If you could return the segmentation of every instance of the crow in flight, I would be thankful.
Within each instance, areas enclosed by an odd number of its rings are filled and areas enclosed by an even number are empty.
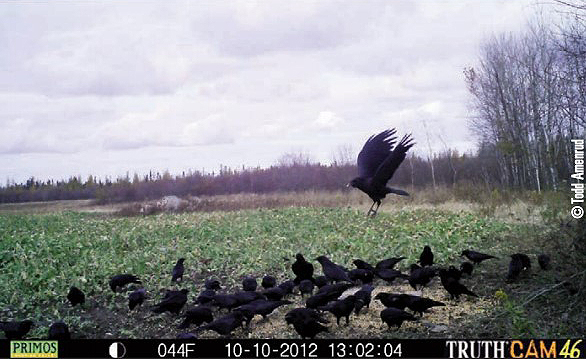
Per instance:
[[[390,193],[406,196],[410,195],[402,190],[386,187],[387,182],[391,179],[394,173],[406,156],[406,153],[414,144],[410,135],[404,136],[398,144],[393,149],[396,139],[396,129],[391,129],[372,136],[367,140],[359,154],[357,160],[357,165],[359,172],[359,176],[351,180],[348,185],[359,189],[368,195],[374,201],[367,214],[375,216],[382,200]],[[372,209],[376,203],[376,209]]]

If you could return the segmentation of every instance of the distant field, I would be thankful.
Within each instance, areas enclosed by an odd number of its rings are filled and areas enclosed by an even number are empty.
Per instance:
[[[243,276],[272,274],[283,280],[291,277],[290,265],[296,252],[302,252],[309,260],[324,253],[338,263],[351,267],[355,257],[374,262],[389,256],[402,255],[409,257],[399,267],[404,270],[417,259],[423,245],[430,244],[440,265],[460,264],[460,251],[470,247],[500,257],[478,267],[472,278],[463,280],[481,298],[450,301],[437,278],[423,295],[447,302],[448,306],[433,310],[420,321],[406,324],[398,331],[389,332],[378,316],[382,306],[376,301],[365,314],[351,317],[350,327],[329,324],[331,333],[324,336],[333,338],[509,337],[513,336],[556,337],[577,336],[584,331],[583,303],[575,301],[556,281],[576,272],[573,261],[559,256],[564,239],[553,237],[542,223],[512,206],[507,207],[511,214],[482,217],[471,204],[434,205],[414,204],[367,219],[364,214],[370,203],[355,203],[344,208],[292,207],[221,212],[167,213],[149,216],[116,216],[99,213],[43,210],[35,214],[7,211],[5,205],[0,207],[0,279],[4,290],[0,291],[0,320],[31,318],[39,324],[30,335],[43,338],[51,321],[65,320],[77,338],[175,338],[180,319],[168,314],[154,315],[147,308],[162,297],[164,290],[177,287],[190,289],[190,305],[201,290],[205,277],[214,276],[230,289],[238,287]],[[131,314],[127,307],[127,292],[113,294],[106,284],[111,275],[126,272],[138,274],[149,294],[148,305]],[[249,329],[235,331],[234,336],[246,338],[297,338],[295,331],[285,326],[283,315],[292,305],[281,308],[265,321],[256,318]],[[552,254],[554,266],[552,271],[542,272],[535,261],[533,271],[513,284],[504,283],[509,253],[526,252],[534,261],[537,254],[544,252]],[[65,298],[70,285],[75,285],[84,290],[88,299],[84,308],[71,308]],[[178,257],[186,257],[186,275],[182,284],[172,285],[169,279],[171,269]],[[410,292],[411,288],[406,283],[385,287],[381,282],[375,291]],[[520,305],[544,289],[551,289],[524,304]],[[215,337],[215,332],[205,332],[202,337]],[[78,208],[92,208],[89,203],[79,204]],[[298,295],[291,300],[303,305]]]

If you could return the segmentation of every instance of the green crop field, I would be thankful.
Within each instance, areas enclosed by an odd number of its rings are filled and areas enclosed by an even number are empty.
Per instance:
[[[481,298],[462,298],[458,301],[451,300],[436,278],[422,295],[446,302],[448,306],[433,309],[419,321],[406,324],[398,331],[389,331],[378,316],[382,306],[377,302],[359,316],[351,316],[350,325],[337,327],[334,320],[329,325],[331,333],[319,336],[326,338],[398,338],[526,336],[551,337],[577,336],[584,327],[583,303],[575,301],[558,281],[576,273],[571,260],[562,257],[562,237],[555,240],[543,224],[508,221],[464,211],[458,212],[431,209],[403,210],[366,218],[362,209],[291,207],[223,212],[167,214],[128,217],[72,212],[32,214],[0,214],[0,320],[31,319],[37,323],[28,337],[46,337],[50,322],[62,320],[68,324],[74,338],[175,338],[181,318],[167,313],[156,315],[148,307],[161,299],[166,289],[189,288],[189,307],[202,289],[204,278],[217,277],[227,290],[236,290],[245,275],[261,276],[272,273],[281,281],[292,277],[290,266],[296,253],[301,252],[322,272],[314,257],[324,254],[337,263],[350,267],[353,259],[359,258],[372,262],[391,256],[407,256],[398,268],[404,271],[417,260],[423,246],[431,245],[439,265],[459,265],[463,260],[458,256],[463,249],[471,248],[500,257],[479,265],[471,277],[463,282]],[[284,325],[284,312],[303,304],[298,294],[291,299],[296,304],[280,308],[265,320],[255,318],[250,328],[236,330],[233,336],[245,338],[297,338],[294,328]],[[132,273],[139,276],[149,296],[144,306],[130,313],[127,306],[128,288],[114,294],[107,285],[110,276],[121,273]],[[535,263],[532,270],[514,283],[505,283],[509,255],[516,252],[527,253]],[[71,284],[81,288],[86,294],[85,306],[72,308],[65,297]],[[178,257],[185,257],[186,274],[180,284],[170,283],[170,272]],[[554,263],[551,271],[540,271],[535,259],[542,252],[551,254]],[[390,286],[378,281],[376,291],[407,292],[413,291],[405,282]],[[201,337],[216,337],[214,332],[204,332]]]

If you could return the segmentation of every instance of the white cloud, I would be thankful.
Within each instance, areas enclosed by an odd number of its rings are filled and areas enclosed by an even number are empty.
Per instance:
[[[9,175],[20,180],[41,172],[64,178],[87,165],[84,156],[89,156],[96,165],[88,166],[88,171],[102,172],[138,169],[200,167],[215,168],[220,163],[231,165],[267,165],[293,147],[312,150],[317,160],[328,161],[332,151],[344,143],[357,148],[373,133],[395,125],[400,133],[413,132],[420,146],[425,135],[420,122],[425,118],[433,132],[443,133],[448,145],[468,149],[473,142],[466,130],[466,91],[461,69],[476,62],[479,42],[494,31],[517,29],[532,10],[532,1],[443,1],[438,3],[426,1],[362,2],[317,1],[288,2],[284,1],[187,2],[183,1],[135,3],[66,2],[31,4],[24,2],[4,3],[0,15],[0,168],[9,168]],[[57,161],[61,166],[46,166],[46,161]]]

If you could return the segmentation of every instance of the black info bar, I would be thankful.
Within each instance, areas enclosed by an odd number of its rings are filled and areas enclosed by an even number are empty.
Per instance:
[[[238,339],[146,340],[104,340],[100,339],[49,341],[51,340],[0,340],[0,357],[4,358],[582,358],[586,356],[583,339],[493,339],[418,339],[384,340],[380,339],[292,340],[268,339]]]

